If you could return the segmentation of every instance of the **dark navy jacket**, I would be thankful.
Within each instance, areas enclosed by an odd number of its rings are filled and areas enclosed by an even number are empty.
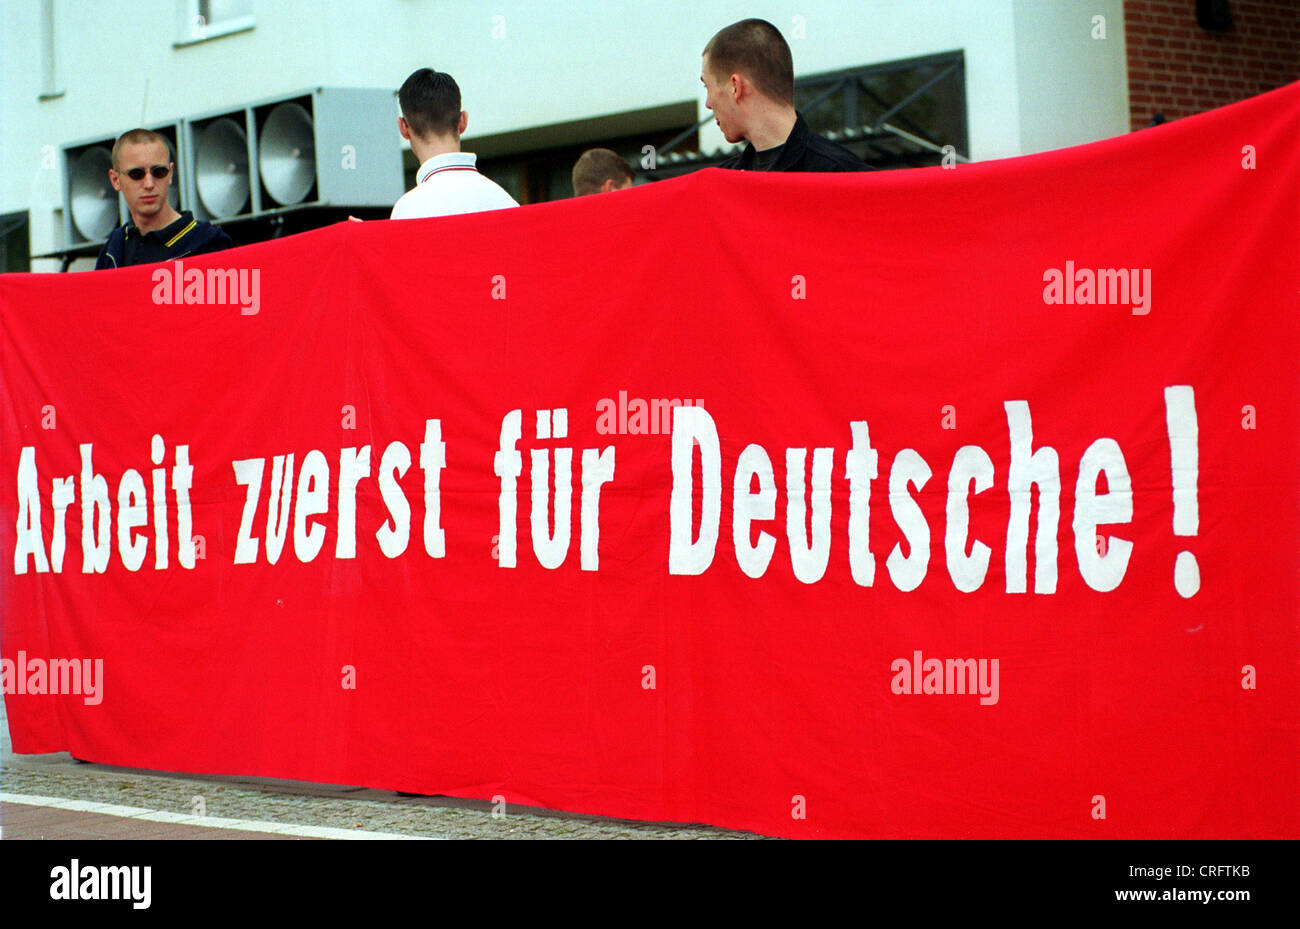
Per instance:
[[[137,257],[136,263],[177,260],[184,257],[218,251],[233,247],[233,242],[223,230],[205,221],[195,220],[190,211],[183,211],[179,218],[163,230],[145,233],[145,254],[149,256],[142,261]],[[101,249],[95,266],[95,270],[119,268],[125,265],[124,254],[128,235],[139,239],[141,235],[136,226],[129,221],[114,229]]]
[[[775,164],[768,170],[782,172],[831,172],[875,170],[844,147],[813,133],[801,115],[796,113],[796,121]],[[756,151],[752,143],[747,143],[742,153],[719,164],[723,168],[745,170],[759,170],[756,165]]]

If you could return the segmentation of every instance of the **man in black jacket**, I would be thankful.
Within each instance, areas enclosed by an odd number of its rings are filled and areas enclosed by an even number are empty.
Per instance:
[[[114,145],[109,179],[113,187],[124,195],[130,215],[129,221],[111,232],[97,259],[96,270],[172,260],[233,247],[232,239],[218,227],[194,218],[189,211],[177,212],[168,201],[168,192],[174,173],[166,140],[160,134],[144,129],[134,129],[122,135]]]
[[[706,107],[712,111],[727,142],[747,141],[743,152],[719,165],[724,168],[767,171],[864,171],[872,168],[845,148],[812,132],[794,106],[794,82],[791,50],[782,35],[771,23],[755,18],[734,23],[717,33],[704,48],[701,79],[706,88]]]

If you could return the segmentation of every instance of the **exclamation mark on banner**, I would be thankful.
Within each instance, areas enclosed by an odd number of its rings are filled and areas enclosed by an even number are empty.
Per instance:
[[[1196,536],[1199,527],[1198,492],[1198,426],[1192,387],[1187,385],[1165,387],[1166,419],[1171,455],[1173,514],[1173,531],[1176,536]],[[1174,571],[1174,583],[1177,591],[1183,598],[1190,598],[1200,590],[1200,567],[1194,554],[1184,550],[1177,555]]]

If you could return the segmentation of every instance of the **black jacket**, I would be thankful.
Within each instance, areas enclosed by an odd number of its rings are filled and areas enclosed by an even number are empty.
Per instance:
[[[812,132],[801,115],[796,113],[796,122],[775,165],[769,170],[783,172],[837,172],[874,170],[873,166],[868,165],[847,149]],[[718,165],[723,168],[743,170],[758,170],[755,163],[756,151],[751,142],[747,144],[742,152]]]
[[[168,261],[199,254],[218,251],[233,247],[233,242],[223,230],[205,221],[195,220],[190,211],[183,211],[180,219],[168,227],[169,237],[161,243],[165,252],[150,261]],[[113,229],[100,252],[95,266],[96,270],[124,267],[124,253],[127,234],[139,236],[137,228],[129,221]],[[180,226],[179,231],[171,232],[174,226]]]

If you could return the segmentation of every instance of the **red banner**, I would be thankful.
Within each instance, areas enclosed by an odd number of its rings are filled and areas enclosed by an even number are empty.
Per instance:
[[[1298,827],[1298,300],[1300,84],[1216,112],[1074,149],[1005,161],[865,175],[763,175],[711,171],[614,194],[446,219],[350,224],[182,262],[91,274],[0,276],[0,602],[6,699],[14,749],[143,768],[354,784],[639,819],[702,822],[791,837],[1297,837]]]

